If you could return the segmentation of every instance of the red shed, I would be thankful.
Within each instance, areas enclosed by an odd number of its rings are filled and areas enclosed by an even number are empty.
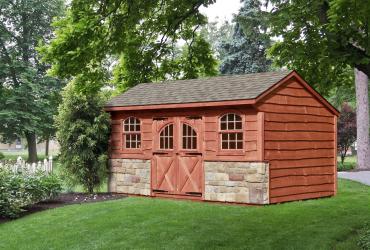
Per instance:
[[[111,114],[112,121],[109,188],[111,192],[150,196],[155,196],[255,204],[266,204],[336,195],[336,131],[338,111],[299,76],[295,71],[290,72],[286,71],[224,76],[201,79],[139,84],[108,102],[105,109]]]

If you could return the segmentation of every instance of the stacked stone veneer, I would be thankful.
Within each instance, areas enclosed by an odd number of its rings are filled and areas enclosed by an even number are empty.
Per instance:
[[[109,190],[111,192],[124,193],[129,194],[146,195],[150,196],[150,160],[128,159],[110,159],[110,167]]]
[[[204,193],[205,200],[255,204],[269,204],[269,167],[268,163],[258,162],[204,162],[205,178],[205,195]]]

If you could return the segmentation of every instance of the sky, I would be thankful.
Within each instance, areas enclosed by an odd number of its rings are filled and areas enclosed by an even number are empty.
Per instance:
[[[204,14],[208,17],[209,21],[212,22],[216,20],[218,16],[220,21],[227,20],[232,22],[233,14],[236,14],[241,6],[240,0],[217,0],[216,3],[211,5],[206,8],[202,6],[199,11]]]

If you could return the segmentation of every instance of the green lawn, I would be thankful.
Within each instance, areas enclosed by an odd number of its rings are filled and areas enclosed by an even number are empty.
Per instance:
[[[77,205],[68,206],[42,212],[0,225],[0,249],[119,249],[130,248],[203,249],[207,248],[260,249],[357,249],[358,230],[370,221],[370,187],[349,181],[339,180],[339,194],[333,198],[328,198],[260,207],[252,207],[159,199],[143,198],[130,198],[93,204]]]
[[[1,151],[4,155],[6,160],[15,160],[20,156],[25,160],[29,159],[28,158],[28,153],[25,149],[25,151]],[[38,153],[38,160],[43,161],[45,158],[45,154],[41,153]],[[56,153],[53,154],[53,158],[56,155],[58,154]]]

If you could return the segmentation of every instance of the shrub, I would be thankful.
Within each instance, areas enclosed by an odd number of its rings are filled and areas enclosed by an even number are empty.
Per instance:
[[[82,92],[78,87],[78,78],[69,83],[63,91],[63,101],[59,108],[58,116],[56,117],[57,137],[60,147],[60,152],[59,161],[71,183],[82,185],[89,193],[93,193],[94,189],[99,187],[107,173],[108,149],[110,122],[109,114],[103,111],[103,106],[105,101],[102,94],[93,92]]]
[[[4,159],[5,157],[5,156],[1,151],[0,153],[0,160]]]
[[[365,250],[370,250],[370,229],[369,225],[366,225],[360,232],[360,234],[358,244],[360,247],[361,248]]]
[[[52,174],[46,174],[40,171],[35,173],[21,172],[15,173],[9,169],[0,166],[0,216],[3,217],[14,218],[18,217],[21,212],[24,211],[24,207],[41,201],[55,197],[60,192],[62,188],[61,182],[58,177]]]
[[[349,171],[355,169],[355,166],[357,166],[353,163],[349,163],[343,162],[345,163],[338,162],[337,167],[337,171]]]
[[[344,103],[341,110],[341,114],[339,118],[337,126],[338,134],[338,148],[341,159],[341,163],[343,166],[347,152],[350,147],[356,140],[357,131],[356,128],[356,114],[350,106],[346,103]]]

